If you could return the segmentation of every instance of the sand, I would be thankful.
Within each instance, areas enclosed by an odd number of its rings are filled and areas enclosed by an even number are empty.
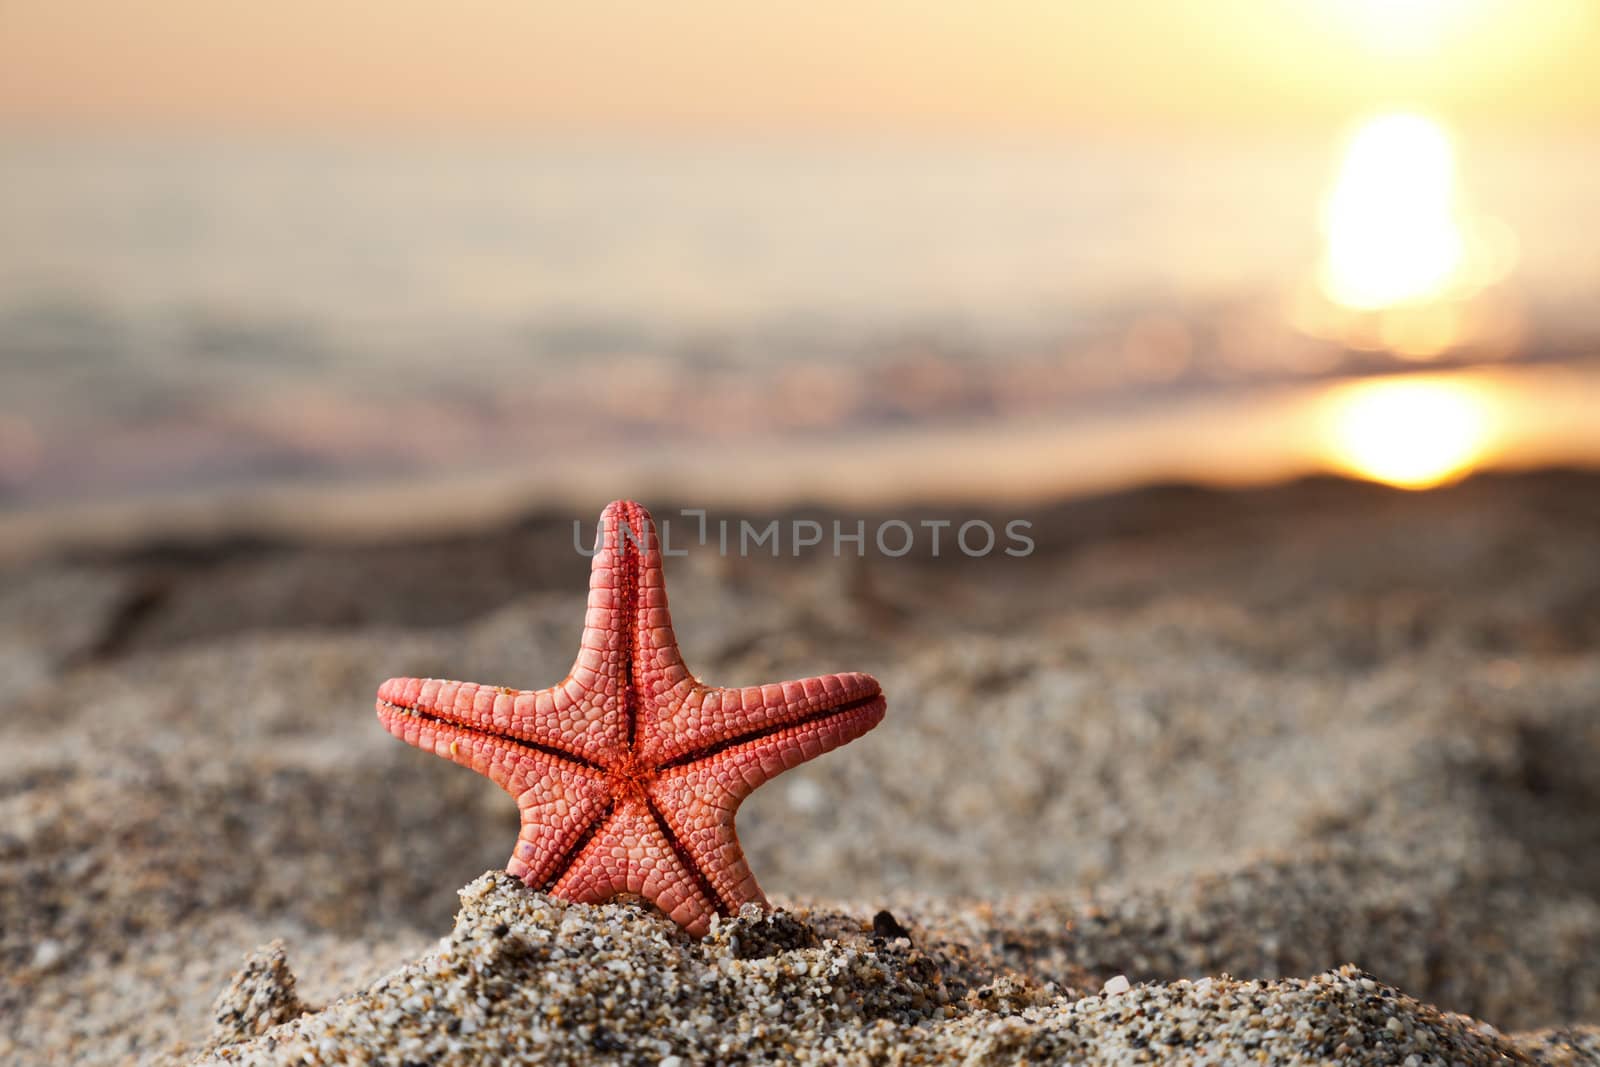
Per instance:
[[[1261,1061],[1342,1058],[1375,1063],[1600,1062],[1600,528],[1600,477],[1525,474],[1418,496],[1329,481],[1244,493],[1166,490],[1013,511],[1035,520],[1039,550],[1027,559],[724,560],[702,554],[668,562],[675,620],[690,664],[704,679],[732,685],[839,669],[871,670],[889,693],[889,719],[868,737],[771,782],[740,811],[741,839],[780,914],[734,918],[697,943],[639,905],[565,906],[496,875],[515,836],[515,806],[489,782],[391,740],[372,719],[371,692],[389,674],[435,674],[516,685],[548,684],[566,672],[581,624],[584,572],[565,519],[368,549],[316,540],[142,546],[37,560],[0,573],[0,1052],[4,1062],[462,1062],[519,1049],[533,1061],[650,1063],[799,1057],[820,1062]]]
[[[1241,981],[1226,978],[1133,985],[1121,975],[1092,991],[1037,981],[915,926],[884,938],[844,913],[751,913],[719,925],[705,941],[688,940],[665,921],[632,908],[569,906],[528,891],[505,873],[490,873],[466,886],[454,931],[435,951],[321,1012],[303,1013],[277,950],[254,960],[221,1003],[212,1062],[281,1063],[383,1059],[431,1063],[474,1063],[486,1057],[573,1062],[631,1061],[664,1064],[716,1061],[903,1063],[1048,1061],[1147,1062],[1158,1057],[1247,1061],[1336,1058],[1351,1063],[1517,1062],[1528,1047],[1564,1052],[1597,1035],[1504,1037],[1491,1026],[1419,1003],[1351,966],[1307,980]]]

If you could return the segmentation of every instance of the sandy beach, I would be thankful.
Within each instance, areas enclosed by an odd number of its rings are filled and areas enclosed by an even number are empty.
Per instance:
[[[0,577],[0,1057],[7,1063],[474,1063],[489,1057],[560,1063],[835,1062],[1600,1063],[1600,475],[1491,475],[1424,495],[1324,479],[1250,492],[1168,488],[998,511],[945,505],[926,514],[1030,520],[1037,549],[1027,557],[724,558],[702,551],[667,563],[674,619],[687,661],[704,680],[732,686],[845,669],[872,672],[888,694],[888,719],[874,732],[765,786],[740,809],[740,840],[778,912],[724,920],[701,942],[637,904],[568,905],[528,890],[499,872],[517,835],[516,807],[493,783],[393,740],[373,720],[372,693],[386,676],[442,676],[518,686],[550,685],[569,668],[583,617],[587,561],[572,548],[572,518],[591,526],[597,509],[373,546],[303,535],[180,539],[83,549],[7,564]]]

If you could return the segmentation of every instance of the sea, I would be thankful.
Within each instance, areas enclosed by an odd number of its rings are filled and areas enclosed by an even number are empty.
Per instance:
[[[546,477],[571,485],[645,470],[784,493],[915,485],[938,491],[940,456],[967,457],[964,491],[983,486],[985,463],[1004,469],[1011,446],[1048,451],[1012,489],[1105,488],[1156,478],[1291,469],[1309,454],[1273,399],[1368,375],[1561,371],[1590,386],[1600,345],[1599,140],[1511,135],[1458,141],[1458,198],[1513,240],[1507,268],[1452,321],[1478,324],[1437,351],[1395,353],[1360,315],[1354,334],[1330,334],[1314,309],[1326,236],[1319,214],[1340,166],[1341,141],[1323,136],[1085,139],[969,143],[565,138],[361,139],[12,133],[0,135],[0,515],[292,487],[351,494],[366,488]],[[1278,430],[1241,439],[1229,460],[1192,435],[1229,435],[1241,413],[1273,410]],[[901,457],[874,473],[879,450]]]

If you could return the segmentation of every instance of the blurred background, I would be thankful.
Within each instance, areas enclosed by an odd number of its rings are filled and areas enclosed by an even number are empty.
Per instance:
[[[1211,3],[852,5],[416,3],[232,3],[9,0],[0,12],[0,511],[13,537],[52,515],[80,534],[106,515],[175,518],[204,500],[290,496],[331,510],[373,493],[451,492],[450,515],[558,494],[601,500],[627,492],[819,499],[1069,494],[1162,480],[1263,481],[1328,469],[1408,487],[1433,486],[1483,466],[1600,463],[1599,250],[1591,222],[1600,215],[1600,11],[1583,0],[1222,0]]]

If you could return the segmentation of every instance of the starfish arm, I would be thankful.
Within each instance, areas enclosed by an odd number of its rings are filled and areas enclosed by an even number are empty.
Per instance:
[[[650,796],[655,808],[663,814],[670,833],[694,867],[703,872],[719,898],[733,909],[746,902],[767,903],[740,848],[735,829],[735,814],[742,801],[759,786],[779,774],[857,738],[874,728],[885,715],[885,701],[880,697],[766,733],[663,772],[651,786]]]
[[[825,721],[844,712],[882,702],[880,687],[873,677],[858,673],[843,673],[741,688],[696,687],[673,705],[652,709],[657,715],[641,739],[640,758],[661,767],[702,759],[705,755],[799,724]]]
[[[712,889],[682,853],[656,806],[640,797],[622,800],[558,878],[551,890],[554,895],[577,902],[596,903],[611,899],[621,892],[641,895],[696,937],[708,931],[711,918],[722,910]]]
[[[541,782],[517,796],[521,822],[518,840],[505,869],[533,889],[549,890],[611,815],[615,803],[604,791],[584,790],[575,803],[564,790],[549,788],[556,783]]]
[[[671,701],[674,694],[686,692],[695,684],[682,660],[670,618],[662,568],[660,544],[652,518],[642,506],[629,501],[616,501],[607,506],[600,517],[598,547],[592,562],[587,612],[579,656],[571,676],[582,685],[614,697],[626,706],[622,745],[634,740],[639,730],[639,708]]]
[[[440,720],[427,718],[385,702],[378,703],[378,717],[388,731],[401,740],[472,769],[494,781],[514,797],[522,814],[522,834],[507,869],[532,884],[541,885],[584,833],[601,818],[611,800],[602,775],[567,759],[511,741]]]
[[[555,686],[539,690],[520,690],[467,682],[402,677],[390,679],[381,684],[377,696],[379,704],[420,713],[424,718],[456,724],[475,731],[512,738],[579,763],[600,766],[611,765],[619,752],[610,731],[620,728],[620,701],[607,702],[581,686],[572,676]]]

